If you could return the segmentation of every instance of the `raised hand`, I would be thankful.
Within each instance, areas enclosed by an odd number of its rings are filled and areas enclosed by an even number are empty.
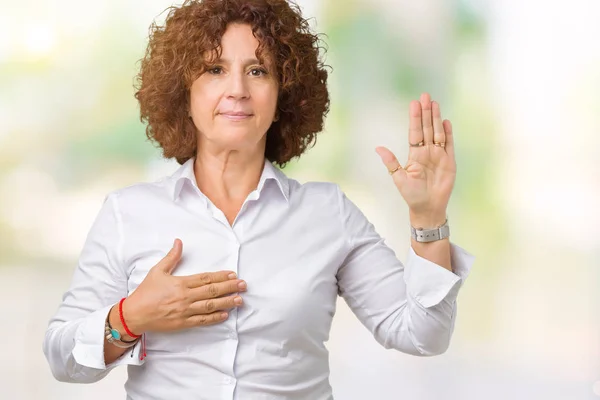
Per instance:
[[[431,101],[429,94],[423,93],[419,101],[411,101],[409,113],[410,118],[408,140],[410,145],[408,159],[403,169],[393,152],[383,146],[375,149],[390,173],[398,190],[408,205],[411,219],[430,227],[438,226],[444,223],[448,204],[456,177],[456,166],[452,126],[449,120],[442,120],[439,104]]]

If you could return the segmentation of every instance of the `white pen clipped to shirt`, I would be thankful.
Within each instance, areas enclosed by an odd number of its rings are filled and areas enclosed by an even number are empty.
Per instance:
[[[454,328],[458,293],[472,266],[475,257],[451,242],[452,272],[419,256],[410,248],[405,265],[400,261],[359,209],[348,199],[336,184],[311,182],[300,185],[266,160],[257,189],[249,195],[232,225],[197,187],[191,157],[170,176],[153,183],[140,183],[109,193],[89,232],[79,259],[72,282],[46,332],[43,348],[53,374],[59,381],[88,383],[100,380],[118,365],[128,364],[128,377],[125,387],[128,399],[333,399],[329,378],[328,352],[324,344],[328,339],[338,295],[342,296],[361,322],[384,347],[419,356],[442,354],[448,347]],[[171,249],[175,237],[183,241],[183,256],[173,275],[186,275],[230,269],[248,283],[248,291],[243,293],[244,305],[232,311],[223,323],[171,332],[146,332],[146,358],[140,361],[139,344],[108,366],[104,362],[104,323],[110,308],[135,290],[149,271]]]

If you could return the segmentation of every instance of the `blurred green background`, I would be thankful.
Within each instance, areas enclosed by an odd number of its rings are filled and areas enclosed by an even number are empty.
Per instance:
[[[284,170],[289,176],[301,181],[317,180],[336,181],[365,213],[404,261],[409,247],[408,210],[373,148],[381,144],[394,150],[402,164],[407,157],[408,103],[427,90],[441,105],[443,117],[451,120],[455,131],[458,174],[448,213],[453,241],[476,256],[476,264],[459,297],[459,314],[451,348],[442,356],[424,359],[382,349],[340,301],[328,347],[331,352],[331,381],[336,399],[600,399],[600,210],[600,40],[600,2],[594,0],[503,2],[468,0],[433,1],[383,0],[298,0],[298,4],[327,44],[326,62],[334,69],[330,76],[331,112],[315,147]],[[123,398],[125,371],[120,368],[96,385],[72,385],[54,382],[41,350],[45,327],[68,285],[88,230],[107,192],[133,183],[158,179],[178,168],[147,141],[133,94],[134,77],[145,49],[150,22],[163,20],[170,2],[162,0],[107,0],[100,2],[23,0],[19,3],[0,1],[0,303],[5,334],[0,346],[0,397],[8,399]]]

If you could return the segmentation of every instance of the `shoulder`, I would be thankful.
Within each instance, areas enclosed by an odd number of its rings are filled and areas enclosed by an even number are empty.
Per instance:
[[[309,182],[301,184],[293,180],[290,180],[290,198],[295,208],[310,212],[310,218],[316,219],[321,226],[337,227],[341,230],[335,232],[347,239],[349,243],[369,235],[373,235],[373,227],[365,215],[354,202],[350,200],[339,184],[331,182]]]
[[[106,199],[112,198],[118,204],[119,208],[141,207],[152,204],[155,201],[164,201],[169,199],[170,193],[172,194],[173,183],[170,177],[164,177],[152,182],[137,182],[130,185],[115,189],[106,195]]]
[[[355,214],[358,210],[356,206],[347,196],[339,184],[331,182],[312,181],[301,184],[294,180],[290,179],[290,199],[293,204],[303,209],[307,207],[313,210],[316,209],[326,210],[330,214],[346,219],[347,214]]]
[[[327,201],[327,203],[338,205],[342,194],[343,194],[338,184],[332,182],[316,181],[312,181],[301,183],[293,179],[289,179],[290,198],[302,201],[311,200],[316,200]]]

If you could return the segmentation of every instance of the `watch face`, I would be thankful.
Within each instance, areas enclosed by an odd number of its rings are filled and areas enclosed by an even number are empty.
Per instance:
[[[120,333],[116,330],[115,329],[111,329],[111,334],[114,339],[119,340],[121,339],[121,337]]]

